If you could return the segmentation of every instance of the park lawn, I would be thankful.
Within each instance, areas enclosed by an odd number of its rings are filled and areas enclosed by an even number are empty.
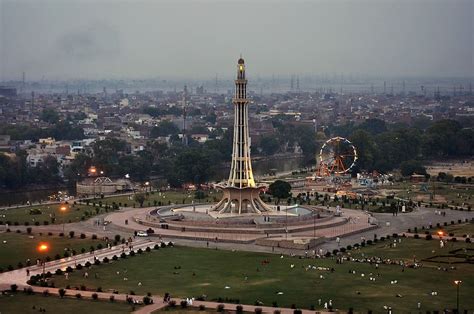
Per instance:
[[[40,236],[36,234],[31,235],[14,233],[0,233],[0,267],[5,271],[9,265],[12,265],[15,269],[20,261],[24,266],[29,258],[34,265],[36,259],[44,257],[35,250],[40,242],[47,242],[50,246],[50,250],[47,254],[48,257],[54,258],[56,254],[63,256],[66,248],[74,250],[79,254],[83,247],[88,252],[91,246],[97,247],[100,242],[104,247],[106,242],[99,240],[93,240],[89,238],[81,239],[76,233],[75,238],[51,236],[44,235]]]
[[[474,223],[466,223],[464,224],[450,225],[442,228],[445,230],[449,233],[453,233],[455,237],[461,237],[464,235],[470,235],[471,239],[474,234]]]
[[[460,241],[454,242],[448,241],[443,248],[440,248],[438,239],[429,240],[425,240],[423,234],[420,239],[406,238],[401,237],[397,239],[392,238],[388,240],[381,242],[380,241],[372,245],[369,245],[362,249],[358,250],[353,250],[347,253],[354,258],[373,257],[379,257],[385,259],[391,259],[397,261],[413,262],[414,258],[418,261],[437,255],[444,255],[449,253],[450,251],[462,248],[469,248],[474,249],[474,244]],[[396,240],[396,247],[389,248],[390,243],[394,244]],[[474,271],[474,265],[468,267]],[[402,243],[398,243],[400,239]]]
[[[457,270],[442,272],[433,267],[415,269],[407,268],[403,273],[400,266],[390,265],[380,265],[379,269],[366,263],[345,262],[337,265],[334,259],[306,259],[268,254],[178,247],[156,250],[105,265],[93,266],[88,270],[89,274],[97,273],[98,277],[82,278],[85,270],[73,272],[66,281],[63,275],[52,277],[56,287],[64,287],[69,284],[72,288],[84,285],[89,288],[116,289],[123,294],[133,291],[138,294],[150,292],[155,295],[162,295],[167,291],[174,297],[198,297],[207,294],[207,300],[232,299],[244,304],[254,304],[257,300],[270,307],[275,301],[279,306],[290,307],[293,303],[298,307],[309,309],[313,304],[318,309],[318,298],[324,303],[331,299],[335,308],[347,310],[351,307],[357,311],[364,312],[371,308],[374,312],[380,312],[385,304],[400,312],[416,311],[417,302],[421,302],[423,310],[439,310],[447,306],[455,307],[455,291],[453,281],[457,279],[463,280],[460,296],[464,307],[474,310],[474,300],[468,296],[474,289],[474,266],[470,265],[459,266]],[[336,269],[333,273],[327,270],[304,269],[309,265]],[[438,291],[438,296],[428,295],[433,290]],[[418,240],[426,245],[430,243],[425,240]],[[375,277],[377,281],[370,281],[369,277]],[[394,280],[398,280],[398,284],[390,284]],[[356,274],[352,274],[349,270],[356,270]],[[388,247],[379,249],[390,251]],[[263,266],[262,261],[270,262]],[[395,297],[401,293],[402,298]]]
[[[122,302],[96,301],[90,300],[67,298],[60,299],[58,296],[51,295],[47,297],[40,295],[28,295],[22,292],[12,294],[0,295],[0,313],[5,314],[34,314],[39,313],[39,309],[40,307],[46,310],[46,313],[74,313],[78,314],[82,313],[93,314],[113,314],[128,313],[132,312],[132,306],[126,303]]]
[[[161,192],[155,191],[147,193],[146,199],[143,206],[158,206],[161,201],[161,205],[176,204],[190,204],[193,200],[195,203],[216,202],[221,199],[222,193],[217,191],[213,190],[203,192],[206,194],[205,199],[195,199],[195,191],[171,191]],[[138,202],[135,202],[133,193],[129,195],[125,195],[109,197],[102,199],[102,203],[111,205],[114,202],[123,206],[127,205],[129,207],[135,206],[139,206]]]
[[[179,314],[195,314],[214,313],[218,313],[216,309],[206,309],[202,311],[199,310],[199,308],[192,306],[194,307],[181,308],[179,304],[178,304],[174,307],[166,306],[168,307],[166,307],[152,312],[152,314],[166,313]],[[248,312],[242,312],[245,313],[250,313]]]
[[[98,214],[106,212],[105,207],[81,205],[77,204],[67,204],[65,212],[60,211],[61,204],[47,204],[43,205],[38,205],[26,207],[11,208],[0,210],[0,221],[4,224],[8,223],[12,225],[16,222],[21,225],[28,224],[33,227],[37,221],[41,226],[46,222],[49,224],[53,224],[51,217],[56,217],[54,224],[58,224],[81,221],[83,216],[86,219]],[[40,210],[41,214],[30,214],[31,210]]]

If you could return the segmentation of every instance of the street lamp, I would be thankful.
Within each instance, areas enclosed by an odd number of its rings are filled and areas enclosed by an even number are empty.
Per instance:
[[[48,253],[49,247],[48,243],[40,243],[37,248],[38,252],[42,254]],[[45,260],[43,255],[42,263],[43,265],[42,274],[43,282],[45,279]]]
[[[67,211],[67,206],[64,204],[62,204],[59,209],[60,209],[61,212],[64,213]],[[63,217],[63,231],[62,231],[64,235],[65,229],[65,217]]]
[[[461,280],[455,280],[454,283],[456,286],[457,300],[456,305],[457,313],[459,313],[459,289],[462,282]]]
[[[145,186],[145,192],[147,192],[149,187],[150,187],[150,191],[151,191],[150,182],[148,181],[146,182],[145,183],[146,188]]]

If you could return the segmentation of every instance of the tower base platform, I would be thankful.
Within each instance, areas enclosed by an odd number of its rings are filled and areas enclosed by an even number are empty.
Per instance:
[[[221,214],[225,213],[236,214],[255,213],[259,214],[265,212],[273,211],[272,207],[271,207],[262,201],[259,195],[260,191],[260,187],[252,187],[240,188],[232,187],[218,186],[223,192],[223,197],[210,211],[216,211]]]

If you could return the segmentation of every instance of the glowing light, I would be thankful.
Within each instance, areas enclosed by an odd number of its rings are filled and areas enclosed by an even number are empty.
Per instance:
[[[67,210],[67,207],[64,205],[63,204],[60,208],[60,210],[64,212],[65,211]]]
[[[44,252],[48,251],[49,247],[50,246],[46,243],[40,243],[37,249],[40,252]]]
[[[441,230],[436,233],[441,237],[444,235],[443,230],[442,232]]]
[[[243,65],[240,65],[239,67],[240,71],[243,71]]]
[[[457,285],[459,285],[463,282],[460,280],[456,280],[453,282]]]

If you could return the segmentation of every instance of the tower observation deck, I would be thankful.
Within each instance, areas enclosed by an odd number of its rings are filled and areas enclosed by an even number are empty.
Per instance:
[[[219,186],[224,192],[223,199],[212,209],[221,213],[231,213],[235,214],[250,213],[261,213],[272,209],[262,201],[259,196],[259,187],[256,186],[252,170],[250,151],[250,141],[248,121],[248,107],[249,103],[246,92],[247,82],[245,74],[245,62],[241,57],[237,64],[237,78],[235,81],[235,92],[233,100],[234,112],[234,127],[232,159],[229,177],[227,184],[223,186]]]

